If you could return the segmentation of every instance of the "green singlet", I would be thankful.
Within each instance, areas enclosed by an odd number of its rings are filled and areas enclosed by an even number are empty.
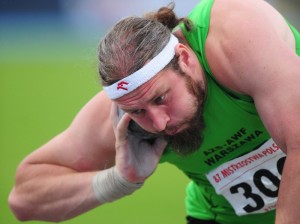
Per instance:
[[[195,153],[189,156],[181,157],[175,154],[171,149],[167,148],[160,162],[168,162],[175,165],[187,175],[191,180],[187,188],[186,206],[188,215],[202,220],[213,220],[222,224],[252,224],[256,222],[270,224],[275,222],[275,209],[282,168],[285,156],[271,139],[257,112],[252,99],[248,96],[243,96],[233,92],[220,85],[215,79],[208,64],[205,53],[205,43],[209,28],[210,16],[213,0],[202,0],[189,15],[189,19],[193,22],[193,31],[187,31],[182,23],[180,26],[185,36],[198,58],[206,73],[207,85],[207,97],[205,102],[203,115],[206,127],[203,133],[203,142],[200,149]],[[290,25],[296,40],[296,52],[300,56],[300,35],[296,29]]]

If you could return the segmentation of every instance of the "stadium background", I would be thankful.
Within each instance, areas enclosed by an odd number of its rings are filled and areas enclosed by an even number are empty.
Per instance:
[[[101,89],[98,81],[96,49],[99,41],[105,30],[122,17],[135,14],[139,15],[150,10],[154,10],[171,2],[164,0],[154,0],[146,2],[135,0],[118,1],[90,0],[83,1],[77,0],[26,0],[0,0],[0,168],[0,224],[16,224],[20,222],[15,219],[7,204],[7,197],[14,183],[14,177],[17,166],[24,157],[66,128],[83,105]],[[124,198],[112,204],[108,204],[68,221],[62,222],[67,224],[96,223],[108,223],[112,224],[123,223],[137,224],[170,223],[184,223],[184,196],[185,186],[188,180],[178,171],[173,167],[167,164],[162,164],[141,190],[137,192],[131,197]],[[278,9],[293,23],[300,29],[299,6],[298,0],[268,0]],[[181,16],[186,15],[198,1],[177,1],[175,10]],[[47,222],[30,221],[29,224],[39,224]]]

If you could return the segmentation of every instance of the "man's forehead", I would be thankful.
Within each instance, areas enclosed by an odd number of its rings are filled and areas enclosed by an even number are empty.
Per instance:
[[[161,91],[162,82],[159,82],[160,75],[159,74],[133,91],[127,94],[116,100],[116,102],[125,105],[123,104],[141,103],[145,103],[149,101],[153,96],[154,95]]]

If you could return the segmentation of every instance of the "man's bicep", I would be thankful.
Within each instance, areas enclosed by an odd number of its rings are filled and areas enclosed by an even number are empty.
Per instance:
[[[268,89],[269,92],[256,93],[254,99],[256,106],[261,118],[272,137],[281,148],[286,151],[293,145],[299,145],[300,141],[300,88],[296,89],[297,81],[289,81],[290,85],[283,85],[282,88]],[[299,77],[298,84],[300,81]]]
[[[108,168],[114,165],[115,153],[115,138],[112,123],[110,118],[111,106],[111,102],[106,96],[103,91],[98,94],[86,104],[76,117],[73,122],[70,126],[68,130],[68,134],[72,139],[76,139],[77,143],[78,151],[82,158],[90,158],[89,164],[90,164],[97,169],[103,169]]]
[[[110,103],[103,96],[103,94],[99,94],[87,103],[77,115],[70,126],[65,131],[61,133],[30,155],[25,161],[28,163],[45,163],[67,167],[76,171],[86,171],[97,170],[111,167],[114,163],[114,157],[115,153],[114,148],[114,136],[109,117]]]

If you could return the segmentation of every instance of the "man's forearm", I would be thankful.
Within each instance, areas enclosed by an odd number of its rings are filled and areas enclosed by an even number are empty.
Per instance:
[[[84,172],[80,173],[68,168],[54,165],[44,164],[35,164],[33,165],[27,165],[22,168],[22,166],[18,172],[16,180],[16,185],[10,194],[9,199],[9,203],[12,210],[18,219],[25,221],[26,220],[37,220],[54,221],[56,222],[69,219],[85,212],[101,204],[96,198],[92,186],[92,180],[97,172]]]

